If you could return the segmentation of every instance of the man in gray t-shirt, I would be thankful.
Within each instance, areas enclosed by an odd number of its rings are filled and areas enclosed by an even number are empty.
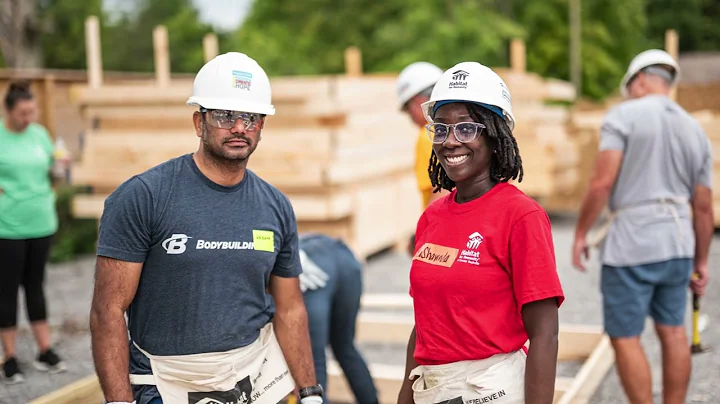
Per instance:
[[[611,338],[617,359],[619,377],[631,402],[652,402],[651,373],[640,342],[646,317],[651,316],[663,348],[664,401],[682,403],[685,399],[690,372],[690,352],[684,326],[688,286],[701,296],[708,281],[708,254],[714,226],[711,194],[713,159],[710,141],[697,121],[667,96],[679,76],[679,67],[670,55],[660,50],[649,50],[639,54],[631,63],[621,85],[622,92],[630,99],[612,108],[607,114],[601,127],[599,152],[595,170],[578,219],[573,250],[573,264],[583,271],[582,255],[587,258],[588,247],[600,245],[602,266],[601,286],[605,330]],[[598,240],[586,241],[587,233],[607,203],[611,219],[600,230]],[[690,280],[693,272],[699,279]]]
[[[179,361],[200,354],[226,353],[256,343],[264,326],[273,321],[275,334],[291,375],[305,400],[322,403],[322,392],[316,381],[304,303],[298,280],[301,270],[296,222],[292,206],[286,196],[245,167],[257,145],[266,115],[273,115],[268,78],[257,63],[243,54],[227,53],[208,62],[197,75],[189,104],[199,106],[192,119],[200,141],[197,152],[172,159],[131,178],[117,188],[106,200],[99,231],[95,292],[91,314],[93,357],[105,398],[109,402],[163,403],[162,389],[151,383],[130,383],[129,375],[158,377],[151,366],[152,358],[171,356]],[[217,402],[239,403],[263,394],[262,386],[254,386],[255,380],[238,380],[235,389],[204,393],[211,380],[225,378],[238,362],[217,364],[217,374],[202,375],[203,380],[182,381],[186,386],[196,382],[203,388],[188,387],[188,403]]]

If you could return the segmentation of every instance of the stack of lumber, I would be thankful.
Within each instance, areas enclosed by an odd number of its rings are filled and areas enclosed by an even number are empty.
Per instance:
[[[414,230],[422,206],[413,175],[414,143],[417,132],[408,118],[400,113],[395,106],[394,77],[316,77],[296,78],[275,78],[271,82],[277,114],[268,118],[261,142],[248,163],[249,168],[288,195],[295,209],[300,232],[318,231],[345,238],[360,258],[400,243],[403,247]],[[101,215],[105,197],[125,180],[171,158],[195,151],[199,142],[192,125],[193,108],[184,105],[192,89],[192,81],[175,81],[172,85],[160,88],[152,85],[122,84],[95,87],[83,85],[72,88],[73,98],[82,111],[87,130],[79,163],[72,169],[73,184],[90,186],[94,194],[78,196],[74,203],[74,214],[79,217],[97,217]]]
[[[553,211],[577,211],[587,190],[595,164],[595,158],[598,152],[601,124],[609,108],[613,106],[618,102],[611,102],[600,108],[572,111],[568,127],[572,134],[572,139],[576,144],[583,158],[577,168],[577,180],[576,187],[568,197],[550,199],[546,205],[546,209]],[[720,161],[718,157],[720,153],[720,110],[698,110],[690,114],[699,122],[712,144],[715,161],[713,176],[713,189],[720,189]],[[720,227],[720,195],[715,191],[714,196],[715,223],[716,227]]]
[[[563,196],[573,192],[579,179],[577,167],[580,163],[580,155],[578,145],[572,140],[568,129],[569,113],[568,107],[557,105],[547,105],[552,101],[574,101],[575,91],[569,83],[552,79],[545,79],[538,75],[526,72],[518,72],[506,69],[495,69],[507,84],[513,99],[513,110],[516,122],[514,135],[517,140],[524,169],[523,181],[515,184],[527,194],[543,203],[554,196]]]
[[[712,187],[713,191],[713,204],[715,227],[720,229],[720,192],[717,191],[720,190],[720,110],[702,110],[692,113],[692,114],[699,122],[711,142],[713,151],[714,162],[713,173],[713,182]]]

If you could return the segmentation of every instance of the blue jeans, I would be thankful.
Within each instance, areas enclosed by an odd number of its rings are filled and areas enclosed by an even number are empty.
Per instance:
[[[355,346],[355,327],[362,291],[362,264],[356,259],[351,251],[342,241],[322,235],[306,235],[300,238],[300,248],[306,252],[309,258],[328,274],[329,278],[327,283],[323,288],[305,291],[304,298],[309,320],[309,329],[317,380],[326,389],[333,389],[327,383],[326,358],[325,348],[330,344],[333,354],[344,373],[358,404],[370,404],[378,402],[378,394],[365,361]],[[328,404],[327,396],[324,401]]]
[[[611,338],[630,337],[639,336],[643,331],[646,317],[650,315],[657,324],[669,326],[682,326],[684,322],[690,278],[693,270],[693,259],[673,259],[666,261],[643,265],[624,267],[603,266],[601,274],[601,289],[603,297],[604,329]]]

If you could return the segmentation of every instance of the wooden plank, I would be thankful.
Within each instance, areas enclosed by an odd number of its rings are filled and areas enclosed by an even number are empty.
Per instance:
[[[112,105],[121,106],[168,105],[179,106],[184,105],[192,92],[192,82],[174,83],[161,91],[152,85],[142,84],[119,84],[97,88],[93,88],[83,85],[73,85],[70,90],[72,102],[81,105]],[[307,97],[296,95],[285,95],[273,92],[273,102],[285,102],[302,103]]]
[[[395,404],[403,381],[405,369],[403,365],[368,364],[368,367],[378,393],[378,400],[379,404],[391,403]],[[327,361],[327,372],[328,380],[327,387],[329,400],[336,403],[353,403],[357,402],[338,363],[334,361]]]
[[[103,83],[103,67],[102,62],[100,32],[99,20],[97,16],[88,16],[85,21],[85,36],[86,56],[87,74],[88,86],[91,88],[100,88]]]
[[[602,382],[608,372],[613,365],[615,360],[614,352],[607,336],[602,336],[600,341],[593,350],[589,358],[585,361],[580,370],[574,377],[571,385],[563,394],[558,404],[588,404],[593,395]]]
[[[204,61],[207,63],[218,55],[219,51],[218,38],[215,33],[207,33],[203,38],[203,47]]]
[[[407,294],[374,294],[364,293],[361,298],[361,306],[363,310],[382,309],[404,309],[413,310],[413,298]]]
[[[557,79],[547,78],[545,81],[545,92],[544,97],[546,100],[569,101],[573,101],[577,98],[576,89],[572,83]]]
[[[675,61],[678,61],[679,51],[679,41],[677,31],[673,29],[667,29],[665,35],[665,46],[666,50]],[[670,91],[669,98],[676,101],[677,95],[677,86],[673,86]]]
[[[119,135],[123,129],[127,133],[137,132],[142,133],[154,130],[167,132],[172,129],[178,129],[193,130],[192,117],[197,108],[185,105],[172,106],[162,105],[135,106],[91,105],[83,108],[83,116],[89,122],[98,121],[96,129],[116,131]],[[334,110],[316,111],[303,104],[280,109],[276,115],[267,118],[263,134],[279,129],[297,128],[301,126],[306,129],[313,128],[321,128],[326,129],[343,127],[346,122],[346,115],[343,111]]]
[[[517,73],[522,73],[526,72],[526,54],[525,43],[522,39],[516,38],[512,40],[510,46],[510,60],[511,70]]]
[[[361,51],[356,46],[351,46],[346,49],[345,54],[345,61],[346,75],[352,77],[357,77],[362,76],[363,72],[362,63],[362,56]]]
[[[80,403],[87,404],[101,404],[104,398],[96,374],[92,374],[55,391],[31,401],[27,404],[76,404]]]
[[[353,204],[353,194],[349,191],[342,191],[338,192],[322,194],[288,195],[296,215],[297,221],[333,220],[337,220],[348,217],[352,214]],[[86,194],[79,194],[74,196],[72,203],[72,208],[73,216],[80,218],[100,218],[104,208],[104,201],[108,195]]]
[[[41,110],[43,123],[53,140],[58,136],[55,116],[56,110],[54,103],[55,97],[55,79],[53,75],[48,75],[43,79],[42,100],[42,106]]]
[[[154,65],[155,69],[156,85],[161,88],[166,88],[170,86],[170,79],[171,73],[168,37],[168,32],[166,26],[162,25],[158,25],[153,30]]]

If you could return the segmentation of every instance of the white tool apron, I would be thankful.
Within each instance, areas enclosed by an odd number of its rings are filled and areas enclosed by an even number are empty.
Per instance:
[[[586,241],[589,248],[596,248],[604,241],[608,234],[612,224],[619,214],[632,208],[647,205],[659,204],[668,212],[672,215],[674,220],[678,227],[680,243],[684,243],[684,234],[678,211],[677,206],[689,203],[688,199],[684,197],[669,197],[629,205],[610,212],[605,221],[596,231],[589,234]]]
[[[419,376],[412,384],[414,400],[415,404],[482,404],[486,403],[513,404],[524,404],[524,384],[527,353],[522,349],[509,354],[499,354],[483,360],[463,361],[440,365],[421,365],[411,371],[410,379]]]
[[[272,323],[268,323],[261,331],[259,338],[250,345],[224,352],[174,356],[154,356],[134,345],[149,358],[153,375],[130,375],[130,382],[134,385],[156,385],[164,404],[246,404],[250,402],[260,404],[268,403],[276,404],[294,390],[295,384],[291,376],[281,349],[273,331]]]

